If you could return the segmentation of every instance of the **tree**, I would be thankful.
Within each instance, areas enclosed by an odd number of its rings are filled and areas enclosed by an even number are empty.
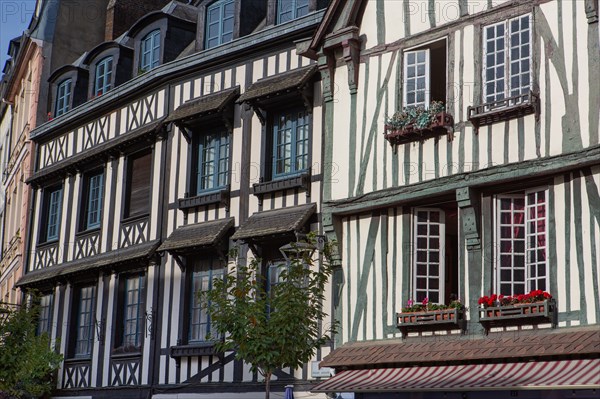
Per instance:
[[[238,265],[221,279],[214,279],[212,290],[202,294],[202,304],[207,310],[213,330],[218,333],[216,349],[223,352],[235,350],[236,358],[250,364],[252,371],[258,372],[265,378],[265,398],[269,399],[271,378],[274,371],[286,367],[299,368],[312,359],[317,349],[329,343],[331,334],[335,334],[335,322],[326,327],[321,326],[327,315],[323,310],[325,287],[332,273],[331,260],[332,244],[327,243],[321,252],[324,256],[320,265],[315,264],[309,252],[305,250],[306,244],[315,245],[315,235],[310,233],[305,244],[291,244],[291,259],[281,273],[279,283],[267,290],[266,280],[261,271],[261,259],[254,259],[247,265]]]
[[[55,352],[50,348],[48,334],[37,335],[36,330],[39,312],[39,308],[36,304],[29,306],[22,306],[18,309],[9,311],[2,309],[7,317],[0,321],[0,397],[19,398],[35,398],[49,394],[53,387],[52,375],[62,361],[62,355]]]

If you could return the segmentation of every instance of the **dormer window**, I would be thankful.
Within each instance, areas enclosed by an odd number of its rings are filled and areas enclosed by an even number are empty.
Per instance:
[[[69,111],[70,107],[72,81],[71,79],[67,79],[59,84],[57,91],[57,95],[55,112],[55,116],[59,116]]]
[[[231,41],[233,39],[234,23],[234,15],[235,7],[234,0],[221,0],[212,4],[207,8],[206,17],[206,49],[212,48]]]
[[[309,0],[278,0],[277,21],[278,24],[284,23],[301,17],[307,15],[309,11]]]
[[[96,65],[95,81],[94,90],[94,96],[99,96],[109,91],[112,87],[112,77],[113,57],[107,57],[102,60]]]
[[[140,69],[144,72],[154,68],[159,65],[160,59],[160,30],[158,29],[151,32],[144,37],[141,42],[141,60]]]

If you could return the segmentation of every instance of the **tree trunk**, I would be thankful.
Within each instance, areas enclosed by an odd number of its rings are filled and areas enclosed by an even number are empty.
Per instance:
[[[270,381],[272,373],[270,372],[266,372],[265,375],[265,399],[269,399],[270,395]]]

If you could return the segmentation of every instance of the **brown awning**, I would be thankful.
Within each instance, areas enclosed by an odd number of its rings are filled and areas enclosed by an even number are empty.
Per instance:
[[[234,227],[234,218],[222,219],[183,226],[176,229],[163,243],[158,249],[158,251],[166,251],[176,253],[201,248],[214,246],[222,240],[229,230]]]
[[[237,86],[233,88],[224,90],[219,92],[203,96],[199,98],[188,101],[178,107],[174,112],[170,114],[166,120],[168,122],[183,123],[184,125],[186,121],[194,120],[214,114],[218,114],[221,112],[239,96],[240,88]]]
[[[488,361],[492,359],[512,360],[545,356],[595,355],[600,358],[600,329],[583,327],[565,332],[554,330],[546,332],[535,330],[530,332],[520,331],[518,335],[511,333],[497,333],[477,338],[470,336],[460,336],[443,338],[437,337],[430,339],[424,338],[417,341],[395,339],[393,340],[348,343],[335,350],[323,359],[321,366],[340,368],[384,367],[384,365],[418,364],[420,365],[444,362]]]
[[[261,79],[254,83],[237,99],[237,103],[259,101],[268,97],[272,97],[284,93],[301,90],[303,87],[317,71],[317,65],[311,65],[273,76]]]
[[[600,389],[600,359],[588,359],[557,360],[526,362],[494,363],[435,366],[350,370],[344,370],[312,389],[312,392],[363,392],[452,391],[495,390],[566,389]]]
[[[107,252],[91,257],[79,259],[74,261],[68,262],[58,266],[52,266],[41,269],[25,274],[16,284],[17,287],[24,287],[33,286],[48,282],[64,277],[84,272],[89,272],[101,269],[108,266],[114,267],[116,265],[146,260],[154,253],[160,242],[159,240],[155,240],[143,244],[131,246],[126,248]]]
[[[295,232],[301,230],[316,211],[316,204],[309,204],[260,212],[254,214],[243,224],[239,228],[231,238],[235,240],[246,240]]]

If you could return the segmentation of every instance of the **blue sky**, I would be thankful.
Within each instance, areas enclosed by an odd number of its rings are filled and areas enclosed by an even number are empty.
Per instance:
[[[8,46],[11,39],[21,35],[23,30],[27,28],[35,9],[36,0],[0,0],[0,72],[8,56],[7,57]]]

